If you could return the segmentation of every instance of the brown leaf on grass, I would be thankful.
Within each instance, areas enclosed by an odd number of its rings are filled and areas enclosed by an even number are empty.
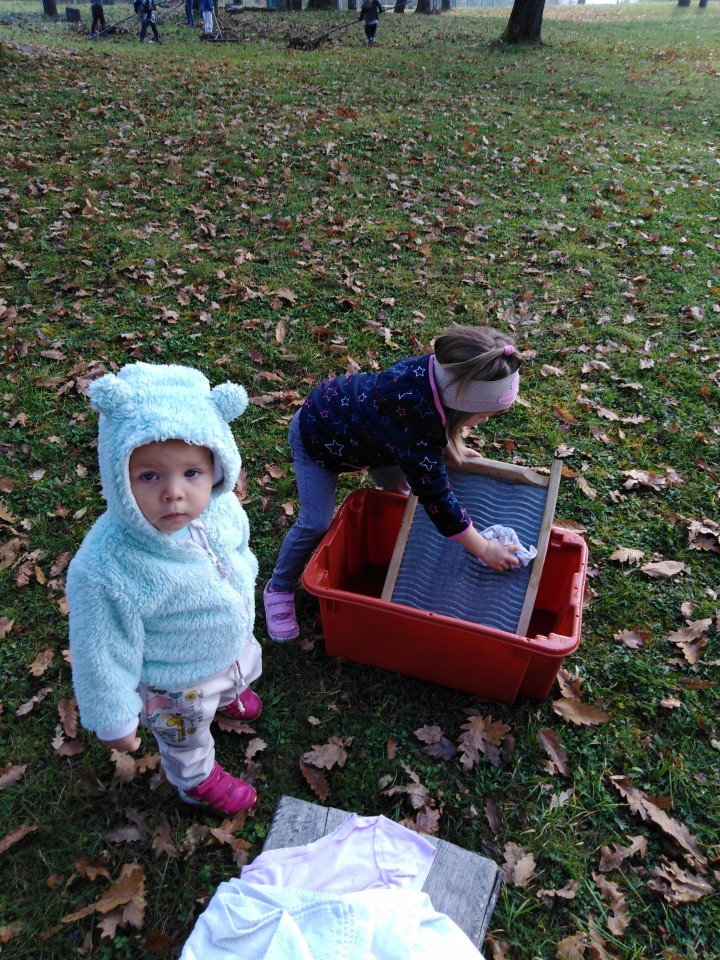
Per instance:
[[[180,851],[173,841],[170,826],[166,818],[162,817],[156,826],[153,834],[151,846],[156,856],[165,855],[171,858],[178,858]]]
[[[84,791],[87,796],[96,797],[102,796],[106,791],[106,787],[99,779],[93,768],[86,770],[77,770],[77,776],[78,780]]]
[[[654,878],[648,881],[649,888],[662,895],[667,902],[674,906],[686,903],[696,902],[706,896],[713,893],[713,887],[703,877],[698,874],[682,868],[675,862],[663,858],[663,864],[650,870]]]
[[[664,476],[659,474],[654,471],[644,471],[636,470],[622,471],[620,472],[628,478],[623,485],[627,489],[631,489],[639,485],[645,486],[655,490],[663,490],[675,485],[682,485],[686,482],[674,469],[669,468]]]
[[[460,727],[465,731],[458,740],[458,744],[461,755],[461,764],[465,770],[470,770],[479,761],[480,755],[484,755],[493,766],[497,767],[500,763],[500,753],[498,748],[510,730],[509,726],[501,721],[494,721],[491,715],[483,717],[478,714],[471,714],[468,718],[468,722]]]
[[[111,751],[111,760],[115,766],[113,778],[122,783],[131,783],[136,774],[136,762],[132,755],[113,749]]]
[[[17,937],[22,932],[26,925],[23,921],[16,921],[10,924],[0,926],[0,945],[7,944]]]
[[[499,834],[502,830],[504,826],[504,819],[501,807],[494,797],[486,797],[484,805],[484,810],[486,819],[491,830],[495,834]]]
[[[422,833],[432,836],[437,836],[439,829],[440,813],[432,807],[428,806],[423,806],[418,812],[414,819],[409,818],[405,818],[400,821],[401,825],[415,832]]]
[[[642,819],[652,823],[659,828],[682,848],[694,866],[704,872],[707,866],[707,860],[700,850],[697,841],[685,825],[671,818],[653,803],[647,795],[633,785],[628,779],[621,775],[610,776],[610,781],[615,788],[627,801],[632,812],[640,815]]]
[[[485,940],[485,944],[489,950],[489,954],[490,960],[510,960],[510,946],[506,941],[497,939],[489,933]]]
[[[562,888],[550,890],[546,889],[537,890],[536,897],[539,899],[550,899],[557,898],[570,900],[575,898],[577,892],[580,888],[580,881],[571,880]]]
[[[505,882],[519,888],[524,887],[528,884],[535,874],[536,864],[533,854],[525,850],[511,841],[503,849],[505,859],[502,867],[505,873]]]
[[[577,485],[580,489],[589,499],[594,500],[597,498],[597,491],[593,488],[590,485],[583,476],[576,476],[575,480]]]
[[[15,621],[11,620],[6,617],[2,616],[0,619],[0,641],[4,639],[11,631]]]
[[[593,726],[608,722],[611,719],[609,715],[594,707],[576,700],[563,699],[554,701],[552,705],[554,711],[568,721],[578,725],[584,725]]]
[[[239,837],[234,836],[232,821],[225,821],[218,827],[210,829],[212,835],[220,844],[229,846],[232,852],[235,863],[242,868],[247,862],[248,858],[247,854],[253,845],[249,842]]]
[[[720,524],[705,517],[702,521],[691,521],[688,525],[689,549],[720,553]]]
[[[239,718],[232,718],[217,712],[215,716],[215,721],[221,731],[234,733],[240,735],[251,735],[255,733],[255,729],[251,725]]]
[[[252,760],[256,754],[261,752],[267,747],[267,743],[257,736],[249,741],[245,753],[245,758],[246,762]]]
[[[34,832],[39,828],[35,825],[23,824],[0,839],[0,856],[21,841],[28,835]]]
[[[584,679],[576,672],[573,676],[562,666],[557,674],[557,680],[562,698],[571,699],[581,699],[581,693],[580,688]]]
[[[388,796],[405,795],[413,810],[421,810],[422,808],[431,804],[430,790],[421,783],[418,775],[406,765],[402,763],[400,765],[410,778],[411,782],[408,784],[395,786],[382,791],[384,796]]]
[[[77,736],[78,726],[78,719],[77,702],[74,697],[70,700],[61,700],[58,705],[58,711],[62,728],[65,734],[68,738],[73,739]]]
[[[644,551],[630,548],[620,547],[610,555],[609,560],[621,563],[630,563],[634,564],[639,562],[645,555]]]
[[[457,751],[453,743],[443,735],[441,728],[434,726],[425,726],[414,731],[414,735],[427,745],[422,748],[422,753],[429,756],[447,760],[454,756]]]
[[[43,675],[52,663],[54,656],[54,652],[50,649],[45,649],[38,654],[33,662],[30,666],[29,670],[32,675],[38,677]]]
[[[33,709],[36,704],[41,702],[52,692],[52,688],[42,688],[33,698],[22,705],[15,711],[15,715],[19,717],[28,714]]]
[[[592,878],[604,899],[611,905],[612,911],[606,922],[609,930],[614,936],[619,937],[623,935],[630,923],[627,901],[623,892],[617,885],[600,874],[593,873]]]
[[[588,916],[588,934],[591,960],[617,960],[617,954],[608,952],[606,943],[601,935],[596,923],[592,916]]]
[[[52,739],[52,746],[60,757],[71,757],[78,756],[84,753],[86,748],[82,742],[78,741],[66,741],[62,735],[58,735]]]
[[[565,938],[557,944],[556,951],[556,960],[581,960],[585,957],[587,945],[587,935],[581,931]]]
[[[652,636],[650,632],[636,628],[630,629],[622,630],[614,634],[613,639],[624,644],[629,649],[633,650],[645,647],[650,641]]]
[[[325,802],[329,796],[330,788],[327,778],[315,767],[305,762],[300,758],[299,763],[301,772],[308,785],[315,795],[319,798],[321,802]]]
[[[147,935],[143,944],[144,951],[155,956],[165,956],[170,954],[176,940],[172,936],[158,931],[152,931]]]
[[[604,844],[601,848],[601,857],[599,865],[599,870],[604,873],[617,869],[625,860],[637,853],[644,860],[647,847],[647,837],[641,835],[630,837],[630,846],[624,847],[613,843],[614,851]]]
[[[75,868],[79,877],[81,877],[85,880],[97,880],[98,877],[105,877],[106,881],[110,879],[110,871],[105,865],[106,860],[104,852],[91,863],[87,857],[79,857],[75,862]]]
[[[209,843],[213,839],[210,832],[210,827],[204,824],[197,823],[193,823],[188,829],[178,848],[181,855],[187,860],[194,855],[200,847]]]
[[[686,570],[684,563],[677,561],[658,561],[656,562],[650,562],[640,567],[641,572],[652,578],[671,578]]]
[[[129,907],[128,916],[134,919],[125,921],[139,928],[142,924],[142,917],[145,907],[145,877],[142,868],[137,864],[124,864],[117,882],[111,885],[99,900],[61,918],[61,923],[70,923],[88,916],[95,912],[106,914],[120,907]]]
[[[22,779],[27,768],[27,764],[15,765],[9,762],[2,770],[0,774],[0,791],[18,782]]]
[[[564,776],[569,776],[568,758],[567,754],[555,732],[548,728],[544,728],[539,731],[538,737],[540,744],[548,755],[550,760],[542,765],[552,775],[559,773]]]
[[[702,649],[707,645],[708,640],[704,635],[706,631],[712,624],[712,618],[707,618],[700,620],[688,622],[686,626],[668,635],[668,640],[677,645],[681,650],[687,662],[693,666],[700,658]]]
[[[312,749],[303,754],[302,759],[305,763],[320,769],[331,769],[335,766],[343,767],[347,759],[347,748],[352,744],[354,737],[341,738],[332,736],[325,745],[313,745]]]

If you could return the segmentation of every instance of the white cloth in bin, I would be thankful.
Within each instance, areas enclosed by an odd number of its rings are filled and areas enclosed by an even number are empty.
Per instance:
[[[336,893],[346,893],[372,889],[403,888],[421,890],[432,865],[437,850],[430,842],[419,834],[383,816],[363,817],[353,814],[329,834],[307,845],[264,851],[251,863],[242,868],[241,878],[251,883],[282,886]]]
[[[481,531],[481,535],[487,540],[496,539],[505,545],[517,545],[521,548],[514,554],[520,561],[521,566],[527,566],[537,555],[537,550],[535,546],[524,547],[520,542],[519,538],[516,532],[513,528],[498,524],[494,524]],[[482,565],[487,566],[483,561],[477,558]],[[515,569],[520,569],[517,567],[511,567],[510,570]]]

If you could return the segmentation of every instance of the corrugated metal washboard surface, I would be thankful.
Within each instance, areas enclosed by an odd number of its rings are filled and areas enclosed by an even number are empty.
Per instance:
[[[440,535],[419,504],[413,518],[392,596],[393,602],[424,610],[431,611],[515,634],[534,564],[505,572],[497,572],[483,565],[458,544]],[[448,471],[453,491],[472,518],[474,525],[479,532],[494,523],[514,528],[524,546],[537,546],[548,492],[547,488],[508,482],[484,475]]]

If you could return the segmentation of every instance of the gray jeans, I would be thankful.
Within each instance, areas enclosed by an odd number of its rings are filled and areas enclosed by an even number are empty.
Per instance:
[[[285,592],[294,590],[309,558],[331,524],[335,510],[338,475],[315,462],[306,451],[300,434],[298,410],[290,424],[288,437],[296,476],[300,506],[297,520],[284,539],[270,582],[272,589]],[[399,466],[391,466],[373,469],[368,471],[379,487],[406,494],[410,492],[405,476]]]

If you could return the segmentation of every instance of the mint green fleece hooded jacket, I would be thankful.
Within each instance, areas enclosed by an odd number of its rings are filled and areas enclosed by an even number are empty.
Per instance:
[[[141,681],[166,690],[188,685],[224,669],[238,658],[252,634],[254,622],[254,587],[259,565],[249,546],[249,528],[246,515],[233,491],[242,463],[229,423],[246,409],[248,396],[243,386],[226,383],[211,389],[205,376],[191,367],[136,363],[92,382],[89,391],[92,407],[99,412],[99,464],[107,510],[90,529],[68,570],[67,585],[73,682],[83,726],[94,732],[124,728],[140,715],[141,701],[136,689]],[[142,515],[131,491],[128,466],[131,453],[138,446],[173,438],[210,448],[214,455],[216,482],[209,505],[200,518],[213,553],[230,572],[224,580],[208,553],[156,530]]]

